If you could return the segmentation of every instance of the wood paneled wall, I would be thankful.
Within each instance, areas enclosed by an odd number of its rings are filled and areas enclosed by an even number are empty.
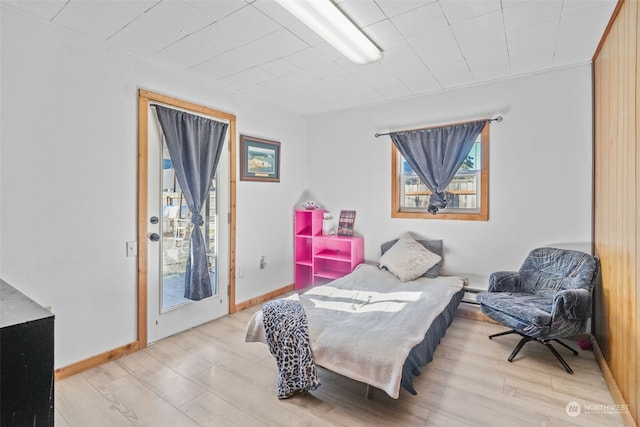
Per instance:
[[[640,45],[638,41],[640,17],[637,0],[622,0],[594,59],[594,252],[601,259],[602,282],[595,292],[594,334],[604,365],[605,377],[614,382],[612,391],[628,405],[627,425],[638,424],[640,407],[639,370],[640,341],[638,341],[640,300],[640,270],[637,266],[640,255],[640,214],[638,209],[640,176],[640,152],[637,143],[640,132]]]

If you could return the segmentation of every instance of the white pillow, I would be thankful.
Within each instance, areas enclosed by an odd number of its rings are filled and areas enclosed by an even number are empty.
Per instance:
[[[428,270],[435,265],[441,260],[442,257],[430,251],[412,237],[410,233],[405,233],[395,244],[380,257],[379,262],[379,268],[385,268],[404,282],[413,280],[421,276]]]

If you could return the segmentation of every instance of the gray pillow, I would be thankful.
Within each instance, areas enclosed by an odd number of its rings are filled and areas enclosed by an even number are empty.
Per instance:
[[[386,269],[404,282],[415,280],[420,277],[429,269],[441,260],[440,256],[432,252],[416,241],[410,233],[406,233],[379,258],[379,267]]]
[[[422,277],[434,278],[438,277],[440,268],[441,268],[444,259],[443,256],[443,240],[416,240],[421,244],[427,249],[441,257],[441,260],[423,274]],[[394,239],[394,240],[386,242],[381,245],[381,256],[392,247],[399,239]]]

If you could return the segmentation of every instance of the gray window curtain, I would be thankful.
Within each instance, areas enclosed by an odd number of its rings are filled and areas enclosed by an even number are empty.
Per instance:
[[[213,295],[207,260],[206,247],[201,228],[204,222],[200,213],[209,193],[211,184],[223,147],[228,125],[227,124],[166,107],[155,105],[156,110],[178,181],[191,214],[192,230],[190,237],[190,251],[187,261],[185,279],[185,298],[198,301]]]
[[[473,144],[487,122],[486,120],[455,125],[389,133],[391,139],[404,158],[422,181],[432,192],[429,199],[428,211],[435,214],[447,204],[444,191],[451,181],[466,158]]]

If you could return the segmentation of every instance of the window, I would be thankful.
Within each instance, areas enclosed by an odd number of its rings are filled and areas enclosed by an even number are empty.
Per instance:
[[[447,203],[447,207],[434,215],[426,210],[431,192],[415,173],[392,143],[391,167],[392,171],[392,218],[399,218],[444,219],[465,220],[488,220],[489,180],[489,123],[487,123],[454,178],[445,191]]]

